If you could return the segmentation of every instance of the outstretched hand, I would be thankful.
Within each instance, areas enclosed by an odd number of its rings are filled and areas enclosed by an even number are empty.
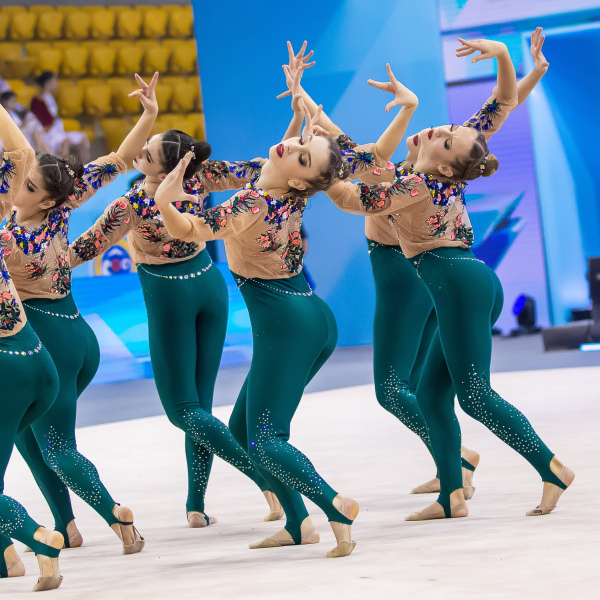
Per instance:
[[[137,96],[139,99],[146,112],[158,113],[158,104],[156,99],[155,90],[159,75],[159,73],[155,72],[149,85],[144,81],[140,75],[136,73],[135,77],[141,89],[138,89],[128,94],[128,97]]]
[[[295,54],[291,43],[289,40],[287,44],[289,59],[288,65],[282,65],[282,67],[286,76],[286,83],[288,87],[287,91],[277,96],[278,99],[285,97],[293,93],[292,88],[295,76],[299,70],[302,71],[315,65],[315,61],[308,62],[313,55],[312,49],[305,57],[304,55],[307,45],[307,41],[304,41],[299,52]]]
[[[183,181],[185,172],[193,156],[193,152],[187,152],[185,156],[180,160],[178,164],[164,179],[157,188],[154,199],[159,209],[169,204],[175,198],[183,192]]]
[[[387,112],[392,108],[396,106],[404,106],[409,107],[418,105],[418,97],[410,90],[396,79],[391,69],[389,64],[386,64],[386,68],[390,82],[380,82],[369,79],[367,83],[372,86],[384,91],[394,94],[395,98],[385,106],[385,111]]]
[[[470,55],[479,50],[481,54],[474,57],[471,61],[474,63],[486,59],[491,59],[499,56],[507,51],[506,45],[501,42],[483,39],[473,40],[466,40],[459,37],[458,39],[462,45],[456,49],[456,57],[462,57]]]
[[[545,40],[545,35],[542,35],[543,27],[537,27],[535,31],[532,33],[530,50],[534,63],[534,67],[537,69],[541,69],[546,70],[549,66],[549,64],[542,52],[542,48]]]
[[[305,122],[302,132],[302,137],[305,137],[313,135],[322,136],[328,136],[329,132],[319,125],[319,120],[322,114],[322,105],[319,105],[315,113],[311,118],[310,112],[302,100],[301,106],[304,112]]]

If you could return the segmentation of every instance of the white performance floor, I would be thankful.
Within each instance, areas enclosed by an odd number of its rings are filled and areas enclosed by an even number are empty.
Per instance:
[[[361,510],[353,530],[357,546],[350,558],[325,559],[326,552],[336,545],[324,515],[308,501],[308,507],[321,535],[321,544],[279,549],[248,550],[248,543],[274,533],[282,524],[261,522],[269,507],[254,484],[230,466],[216,458],[207,498],[207,511],[220,521],[207,529],[188,529],[185,516],[186,478],[183,435],[162,416],[79,429],[79,449],[95,463],[114,499],[134,509],[136,524],[147,542],[142,554],[123,556],[119,540],[97,515],[74,495],[73,504],[85,546],[61,553],[62,587],[51,597],[69,599],[278,599],[282,598],[460,600],[479,598],[508,600],[566,598],[600,599],[600,470],[597,463],[600,452],[600,367],[579,368],[494,374],[492,381],[498,392],[526,413],[543,439],[578,474],[572,487],[563,495],[555,512],[546,517],[525,517],[525,511],[537,505],[543,488],[538,476],[526,462],[476,422],[461,414],[464,443],[482,453],[475,479],[476,490],[467,519],[405,523],[404,516],[435,500],[435,495],[410,496],[408,490],[434,476],[434,466],[422,443],[377,404],[372,385],[308,394],[302,402],[292,427],[292,442],[305,452],[333,488],[360,501]],[[51,527],[51,516],[23,461],[15,451],[6,479],[6,493],[21,501],[35,519]],[[0,598],[25,598],[38,578],[35,556],[16,543],[27,569],[26,577],[0,580]],[[214,414],[226,421],[232,407],[218,407]]]

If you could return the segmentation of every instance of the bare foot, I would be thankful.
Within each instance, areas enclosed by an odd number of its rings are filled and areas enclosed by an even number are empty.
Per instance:
[[[269,491],[262,491],[269,505],[270,511],[269,515],[266,516],[264,520],[267,521],[272,521],[279,520],[283,518],[285,513],[277,497],[273,492]]]
[[[58,557],[53,558],[40,554],[36,554],[40,571],[40,576],[37,583],[34,587],[34,591],[45,591],[59,587],[63,579],[59,571]],[[60,550],[64,544],[64,536],[59,532],[39,527],[34,534],[35,540],[53,548]]]
[[[556,485],[548,482],[544,482],[543,489],[542,501],[536,508],[531,510],[526,513],[527,516],[539,516],[546,515],[554,510],[560,497],[565,490]],[[551,461],[550,466],[553,473],[564,483],[567,488],[571,485],[575,477],[574,471],[564,465],[554,456]]]
[[[217,523],[216,517],[209,516],[205,515],[205,513],[197,511],[188,511],[187,516],[188,524],[190,528],[204,528],[210,525]]]
[[[76,525],[74,519],[67,524],[66,531],[69,543],[69,548],[75,548],[83,546],[83,539],[81,534]]]
[[[290,533],[284,528],[273,535],[257,542],[250,544],[250,549],[258,549],[296,545]],[[301,525],[301,545],[314,544],[320,542],[320,537],[310,517],[306,517]]]
[[[12,544],[6,548],[4,552],[4,559],[7,569],[8,573],[8,577],[20,577],[25,575],[25,568],[13,544]]]
[[[438,519],[442,519],[446,518],[442,505],[437,502],[435,502],[419,512],[412,513],[404,519],[408,521],[418,521]],[[455,518],[466,517],[468,514],[468,509],[465,501],[463,488],[460,488],[451,493],[450,498],[451,514],[451,518]]]
[[[132,524],[126,525],[116,523],[110,526],[122,542],[123,546],[123,554],[132,554],[140,552],[143,548],[145,544],[145,540],[133,525],[133,513],[129,508],[116,504],[113,508],[113,514],[119,521]]]
[[[329,521],[336,538],[337,544],[336,548],[327,553],[327,557],[332,558],[342,557],[351,554],[357,544],[352,540],[351,529],[351,525],[338,522]],[[338,494],[333,501],[334,508],[344,515],[349,520],[354,521],[359,513],[359,506],[357,502],[350,498],[344,497]]]

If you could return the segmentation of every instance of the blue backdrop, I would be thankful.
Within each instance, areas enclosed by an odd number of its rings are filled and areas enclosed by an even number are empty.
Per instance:
[[[394,116],[384,110],[388,95],[367,85],[367,79],[386,80],[385,63],[389,62],[397,77],[417,93],[421,102],[410,128],[416,130],[448,120],[447,113],[438,3],[434,0],[390,2],[386,0],[288,3],[232,1],[227,4],[226,21],[221,4],[193,0],[207,137],[213,148],[213,158],[244,159],[266,155],[270,146],[280,141],[291,116],[289,99],[276,100],[275,96],[286,88],[281,65],[287,62],[286,40],[290,40],[297,49],[305,38],[315,53],[316,65],[305,74],[302,84],[341,128],[358,142],[374,142]],[[317,293],[333,308],[339,327],[339,345],[370,344],[374,301],[374,292],[364,233],[364,218],[343,214],[322,194],[313,197],[305,214],[305,224],[310,240],[306,264],[317,286]],[[404,157],[406,151],[401,147],[398,158]]]

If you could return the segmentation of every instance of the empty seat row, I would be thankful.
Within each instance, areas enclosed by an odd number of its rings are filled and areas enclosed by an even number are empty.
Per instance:
[[[101,117],[112,114],[123,115],[140,114],[140,101],[135,97],[129,98],[127,94],[136,89],[137,83],[131,78],[110,78],[105,81],[94,79],[79,79],[75,85],[71,85],[65,82],[59,83],[57,95],[57,102],[61,116],[69,118],[85,114],[95,117]],[[200,101],[200,83],[197,77],[186,78],[170,77],[165,77],[160,80],[156,90],[156,95],[160,110],[166,112],[188,113],[201,110]]]
[[[6,78],[23,78],[40,73],[45,70],[54,71],[66,77],[126,75],[136,72],[150,73],[156,72],[176,74],[196,73],[196,48],[194,40],[178,40],[171,39],[160,42],[146,40],[135,43],[120,41],[113,41],[108,44],[101,42],[85,42],[81,43],[62,41],[52,43],[44,42],[28,42],[23,45],[16,43],[0,43],[0,73]]]
[[[120,38],[124,39],[173,37],[178,38],[192,37],[193,33],[193,19],[191,6],[170,5],[156,6],[149,5],[104,7],[94,6],[89,7],[63,6],[56,8],[41,5],[31,7],[27,10],[19,6],[3,7],[0,11],[0,40],[26,41],[35,39],[44,40],[54,40],[63,39],[74,40]]]

